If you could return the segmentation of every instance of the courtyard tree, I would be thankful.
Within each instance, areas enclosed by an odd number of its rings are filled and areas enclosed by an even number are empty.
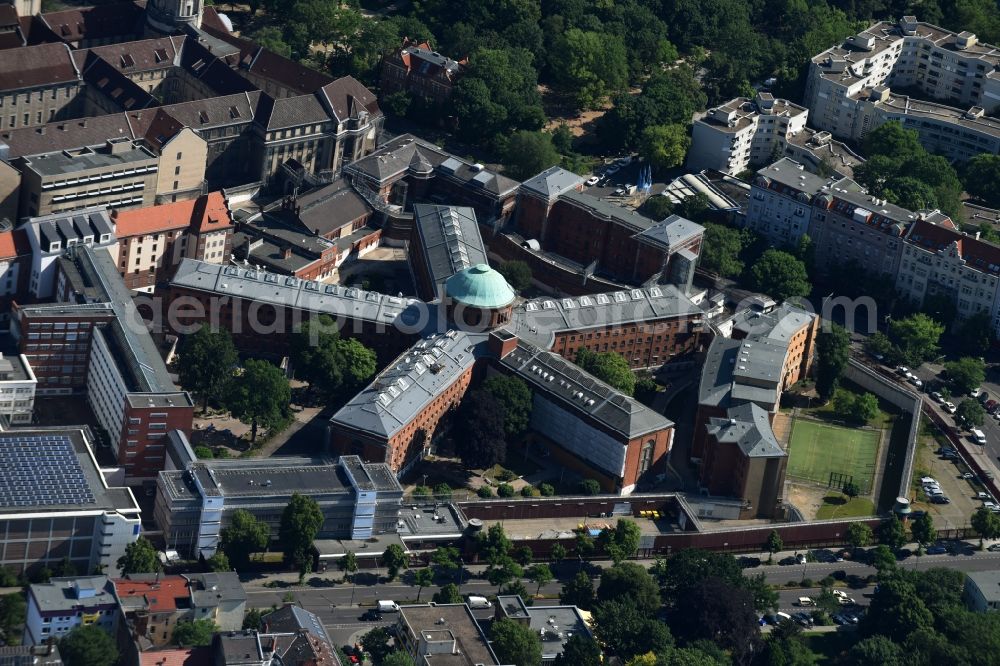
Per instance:
[[[853,549],[863,548],[871,544],[873,537],[873,532],[868,524],[860,522],[853,522],[848,527],[846,536],[847,542]]]
[[[223,395],[227,384],[231,380],[238,362],[238,354],[229,332],[224,329],[213,331],[207,326],[203,326],[194,333],[183,338],[178,350],[180,359],[177,367],[179,381],[182,387],[201,398],[203,411],[207,409],[210,398],[217,398]]]
[[[577,352],[575,363],[584,370],[618,390],[630,396],[634,395],[636,382],[636,377],[625,358],[616,352],[594,352],[582,347]]]
[[[742,237],[738,230],[722,225],[708,222],[705,226],[704,240],[699,264],[703,269],[724,277],[736,277],[744,271],[744,263],[740,257],[743,248]],[[649,197],[653,200],[666,197]]]
[[[518,377],[498,374],[487,379],[482,385],[482,389],[492,395],[503,408],[505,431],[508,436],[515,438],[522,436],[528,429],[533,407],[531,391],[523,380]]]
[[[119,558],[116,564],[122,575],[152,573],[159,571],[162,567],[155,548],[144,536],[140,536],[136,541],[126,546],[124,554]]]
[[[263,626],[263,614],[260,608],[250,608],[245,613],[242,625],[242,629],[259,631]]]
[[[290,346],[292,363],[298,378],[308,382],[311,388],[316,389],[326,401],[336,403],[355,393],[367,384],[377,369],[377,358],[375,352],[355,339],[340,337],[338,323],[327,314],[305,320],[297,332],[293,334]]]
[[[66,666],[112,666],[117,663],[119,655],[118,649],[109,632],[94,624],[77,626],[58,641],[59,654]]]
[[[980,535],[980,542],[979,547],[982,548],[984,539],[993,539],[1000,536],[1000,517],[985,507],[979,507],[973,514],[970,520],[970,526]]]
[[[226,397],[226,406],[235,418],[251,426],[251,442],[255,442],[259,427],[272,428],[284,422],[288,415],[291,398],[291,390],[283,372],[276,366],[264,360],[248,359],[244,365],[242,373],[230,382]]]
[[[782,550],[784,546],[780,535],[776,530],[772,530],[768,536],[766,544],[766,548],[769,554],[768,562],[772,562],[774,554]]]
[[[532,279],[532,272],[530,267],[526,262],[518,260],[511,260],[503,262],[497,270],[514,290],[520,292],[530,287]]]
[[[838,385],[842,373],[848,362],[850,345],[850,337],[847,330],[833,323],[829,329],[818,333],[816,345],[817,356],[816,367],[816,390],[822,400],[827,402],[833,395]]]
[[[955,395],[960,395],[968,394],[980,386],[985,379],[985,364],[981,358],[964,357],[957,360],[945,363],[944,368]]]
[[[196,619],[192,620],[179,620],[174,627],[172,638],[174,644],[180,647],[201,647],[210,645],[214,635],[218,628],[211,619]]]
[[[769,248],[751,268],[751,281],[753,288],[767,294],[780,301],[784,301],[794,297],[806,297],[812,289],[804,262],[787,252]]]
[[[399,544],[390,544],[383,553],[382,558],[382,563],[386,566],[388,579],[393,581],[398,575],[400,570],[409,567],[409,556]]]
[[[359,641],[365,652],[370,654],[373,663],[380,664],[393,650],[390,644],[392,636],[386,627],[376,627],[363,635]]]
[[[488,468],[505,461],[507,445],[505,438],[506,427],[503,405],[489,392],[481,388],[469,392],[460,405],[454,428],[458,451],[457,452],[465,466],[476,469]]]
[[[310,496],[294,493],[282,514],[279,529],[279,536],[286,562],[297,567],[300,573],[307,572],[310,565],[312,544],[324,521],[324,516],[317,502]]]
[[[243,571],[249,563],[251,554],[257,552],[265,550],[270,542],[270,526],[265,522],[257,520],[255,516],[245,509],[238,509],[232,513],[228,525],[220,531],[220,547],[237,571]]]

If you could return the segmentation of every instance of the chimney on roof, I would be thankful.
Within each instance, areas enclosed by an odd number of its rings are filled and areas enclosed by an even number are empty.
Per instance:
[[[291,259],[292,253],[292,249],[290,245],[287,245],[282,248],[282,257],[285,261]]]
[[[85,118],[81,120],[80,125],[81,127],[86,128],[87,126],[87,119]]]

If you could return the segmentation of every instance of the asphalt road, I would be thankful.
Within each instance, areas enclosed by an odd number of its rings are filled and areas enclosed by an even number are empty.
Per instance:
[[[282,605],[288,593],[296,603],[319,616],[338,645],[353,643],[370,628],[394,624],[397,616],[391,613],[384,614],[382,622],[362,622],[358,618],[379,599],[391,599],[399,602],[416,601],[417,589],[409,584],[397,582],[374,585],[338,585],[327,587],[262,588],[259,584],[246,586],[248,606],[262,608]],[[807,578],[817,582],[840,569],[849,577],[857,576],[862,587],[845,589],[862,607],[868,603],[864,595],[872,591],[862,582],[867,576],[876,574],[875,568],[860,563],[844,561],[838,562],[783,566],[775,564],[746,569],[748,576],[763,573],[768,583],[781,586]],[[968,543],[959,553],[917,557],[913,555],[899,562],[901,568],[924,570],[935,567],[944,567],[967,571],[1000,570],[1000,554],[976,550]],[[790,613],[803,610],[794,603],[801,596],[816,596],[821,591],[817,588],[779,589],[779,610]],[[462,595],[475,594],[485,596],[496,593],[496,586],[480,578],[471,578],[460,587]],[[552,598],[536,600],[535,605],[556,605],[563,581],[555,581],[541,587],[541,594]],[[438,586],[423,589],[420,602],[429,601]],[[560,572],[565,580],[570,579],[577,571],[567,566]],[[492,610],[473,611],[481,620],[491,617]],[[525,582],[530,591],[533,587],[530,582]]]

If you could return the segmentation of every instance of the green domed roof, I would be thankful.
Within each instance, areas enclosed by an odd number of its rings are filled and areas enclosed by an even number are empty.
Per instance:
[[[453,275],[445,283],[446,294],[454,300],[473,307],[493,309],[504,307],[512,303],[516,294],[500,273],[485,264],[478,264]]]

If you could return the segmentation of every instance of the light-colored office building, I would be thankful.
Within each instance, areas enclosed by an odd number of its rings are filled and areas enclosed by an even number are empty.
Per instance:
[[[20,198],[21,216],[37,216],[100,205],[116,208],[125,208],[152,205],[156,198],[159,160],[155,154],[140,143],[124,138],[110,139],[102,145],[25,156],[16,161],[16,166],[23,172]]]
[[[23,426],[31,423],[37,381],[26,357],[22,354],[0,352],[0,430],[13,426]]]
[[[117,254],[117,243],[112,222],[104,206],[97,206],[68,213],[51,214],[29,219],[21,227],[26,233],[31,249],[31,269],[29,285],[29,293],[34,299],[45,300],[53,298],[56,290],[57,260],[71,248],[82,245],[109,249],[113,254]]]
[[[771,161],[772,156],[784,154],[787,138],[796,135],[805,128],[808,112],[806,108],[783,99],[775,99],[769,92],[759,92],[753,100],[743,97],[737,98],[709,110],[706,116],[694,122],[691,147],[688,153],[687,168],[694,171],[713,169],[724,173],[737,174],[751,167],[765,164]]]

